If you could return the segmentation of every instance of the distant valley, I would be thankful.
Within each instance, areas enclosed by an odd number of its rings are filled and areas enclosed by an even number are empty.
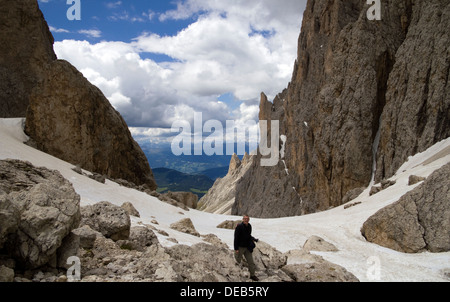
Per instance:
[[[171,169],[165,168],[157,168],[153,169],[152,168],[155,180],[158,185],[157,192],[161,193],[165,193],[169,191],[176,192],[191,192],[195,194],[200,198],[207,193],[214,183],[212,179],[207,176],[199,174],[196,175],[192,174],[188,174]]]
[[[175,156],[171,151],[170,146],[157,146],[141,141],[139,144],[147,157],[155,178],[158,188],[158,193],[164,193],[170,191],[174,192],[178,191],[191,192],[199,196],[199,200],[211,188],[217,178],[222,178],[227,174],[231,157],[228,155],[222,155],[208,156],[204,154],[200,156],[185,156],[187,155]]]
[[[225,173],[217,173],[213,178],[222,177],[226,174],[231,159],[231,155],[219,155],[209,156],[204,154],[202,155],[185,155],[177,156],[173,154],[169,146],[163,146],[153,145],[150,143],[139,141],[138,142],[148,159],[151,169],[160,168],[167,168],[190,174],[195,174],[202,173],[205,171],[216,168],[222,168]]]

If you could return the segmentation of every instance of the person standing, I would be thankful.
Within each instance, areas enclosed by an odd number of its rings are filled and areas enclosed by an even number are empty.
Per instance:
[[[249,221],[250,219],[248,215],[244,215],[242,223],[238,224],[235,229],[234,238],[234,243],[235,257],[236,261],[240,264],[243,256],[244,256],[248,264],[249,269],[250,273],[250,278],[255,281],[259,280],[255,274],[256,267],[254,263],[252,253],[255,246],[255,242],[259,241],[251,235],[252,231],[252,227]]]

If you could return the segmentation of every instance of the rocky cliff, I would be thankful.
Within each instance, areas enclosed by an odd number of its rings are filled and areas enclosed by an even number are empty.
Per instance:
[[[345,194],[354,189],[368,186],[374,176],[375,166],[377,181],[391,176],[409,156],[421,151],[450,135],[450,105],[448,75],[450,66],[449,51],[449,27],[450,1],[382,1],[381,21],[367,19],[368,6],[365,1],[317,1],[309,0],[304,14],[302,28],[299,39],[298,54],[292,78],[286,90],[271,103],[262,97],[260,118],[270,120],[280,120],[280,134],[286,136],[284,158],[274,167],[262,167],[257,161],[237,186],[233,214],[247,213],[254,216],[267,217],[291,216],[319,211],[340,205]]]
[[[90,171],[104,175],[114,179],[124,179],[138,185],[147,185],[149,189],[156,189],[154,177],[144,153],[132,137],[127,125],[121,116],[112,106],[99,89],[88,82],[86,78],[69,63],[61,60],[57,60],[46,66],[46,77],[36,86],[31,95],[26,119],[25,132],[35,141],[37,148],[47,153]]]
[[[0,39],[2,42],[0,49],[0,118],[21,117],[25,117],[29,101],[29,96],[32,89],[43,76],[44,71],[41,67],[57,59],[53,51],[53,37],[50,32],[36,1],[24,0],[9,1],[3,0],[0,3]]]
[[[391,177],[409,156],[423,151],[432,145],[450,136],[450,88],[449,81],[450,59],[450,37],[449,33],[450,23],[450,0],[442,1],[416,1],[410,8],[409,22],[405,28],[407,34],[404,41],[397,51],[395,61],[387,83],[386,102],[381,118],[381,138],[377,156],[377,180],[387,177]]]
[[[26,117],[26,131],[39,149],[88,170],[116,179],[124,179],[139,185],[145,185],[150,189],[156,189],[156,184],[146,157],[139,146],[132,137],[124,120],[99,90],[85,79],[82,74],[67,62],[58,60],[53,50],[53,38],[36,0],[19,0],[17,1],[0,1],[0,36],[2,40],[0,51],[0,117]]]
[[[231,209],[235,201],[237,183],[252,165],[253,161],[253,156],[251,156],[246,153],[241,161],[235,153],[232,157],[227,175],[222,178],[217,179],[212,187],[198,202],[198,209],[206,212],[220,214],[224,214],[228,215],[231,214]]]

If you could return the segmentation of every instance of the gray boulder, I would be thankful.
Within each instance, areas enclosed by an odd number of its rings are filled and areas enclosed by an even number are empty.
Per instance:
[[[186,218],[181,220],[170,225],[170,228],[182,232],[199,237],[200,237],[200,235],[195,228],[190,218]]]
[[[92,248],[97,237],[102,236],[104,236],[99,232],[94,230],[90,227],[88,225],[84,225],[72,231],[72,233],[79,237],[79,246],[82,248],[88,249],[92,249]]]
[[[256,244],[256,246],[253,252],[253,256],[255,264],[259,270],[263,270],[278,269],[286,265],[287,259],[286,255],[285,255],[270,245],[260,240]]]
[[[287,259],[287,265],[282,268],[282,269],[287,275],[297,282],[358,282],[359,280],[352,273],[348,272],[345,268],[330,262],[318,255],[312,254],[308,251],[303,249],[301,250],[292,250],[286,253]]]
[[[80,225],[87,225],[93,229],[103,234],[106,238],[110,238],[115,241],[128,239],[130,233],[131,221],[129,216],[125,209],[114,205],[106,201],[104,201],[93,205],[86,206],[81,208],[81,215],[82,217]]]
[[[227,221],[224,221],[215,227],[219,228],[230,229],[234,230],[237,226],[238,224],[242,222],[242,220],[233,220],[235,221],[229,220],[225,220]]]
[[[359,281],[353,274],[349,272],[344,268],[320,258],[320,256],[317,256],[317,261],[312,263],[292,264],[287,265],[282,268],[283,271],[294,280],[297,282],[357,282]]]
[[[31,269],[39,267],[56,258],[56,251],[61,246],[63,239],[80,223],[80,197],[73,188],[72,184],[65,179],[58,171],[52,171],[45,168],[34,167],[31,163],[15,160],[0,161],[0,216],[0,248],[5,248],[12,257],[17,261],[20,266]]]
[[[369,218],[363,225],[361,231],[362,235],[369,241],[398,251],[412,253],[420,252],[426,250],[433,252],[439,252],[450,251],[450,187],[449,183],[450,175],[450,162],[433,173],[420,185],[400,198],[400,200],[382,209]]]
[[[0,283],[3,282],[13,282],[15,274],[13,269],[9,268],[5,266],[0,266]]]
[[[305,251],[312,251],[312,250],[317,251],[334,252],[339,250],[332,244],[326,241],[322,238],[318,236],[313,235],[306,241],[303,247],[304,252]]]
[[[129,202],[124,202],[121,207],[131,216],[140,217],[140,214],[133,205],[133,204]]]
[[[233,256],[233,251],[227,249],[221,248],[204,243],[199,243],[190,247],[183,245],[177,245],[169,248],[165,251],[172,259],[172,268],[176,273],[179,281],[196,282],[214,282],[243,281],[243,272],[236,263]]]
[[[130,228],[130,235],[128,240],[120,240],[116,242],[121,248],[140,251],[143,252],[147,249],[146,248],[158,243],[159,243],[157,237],[153,231],[149,228],[144,226],[139,226]]]

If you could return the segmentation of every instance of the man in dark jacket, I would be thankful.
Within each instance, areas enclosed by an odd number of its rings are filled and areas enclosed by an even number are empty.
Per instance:
[[[243,222],[238,225],[235,230],[234,237],[234,243],[235,257],[237,262],[240,263],[243,255],[247,261],[250,273],[250,278],[255,281],[259,281],[255,274],[256,267],[254,263],[252,253],[255,246],[255,242],[259,240],[251,236],[252,228],[251,224],[249,222],[250,219],[248,215],[243,215]]]

